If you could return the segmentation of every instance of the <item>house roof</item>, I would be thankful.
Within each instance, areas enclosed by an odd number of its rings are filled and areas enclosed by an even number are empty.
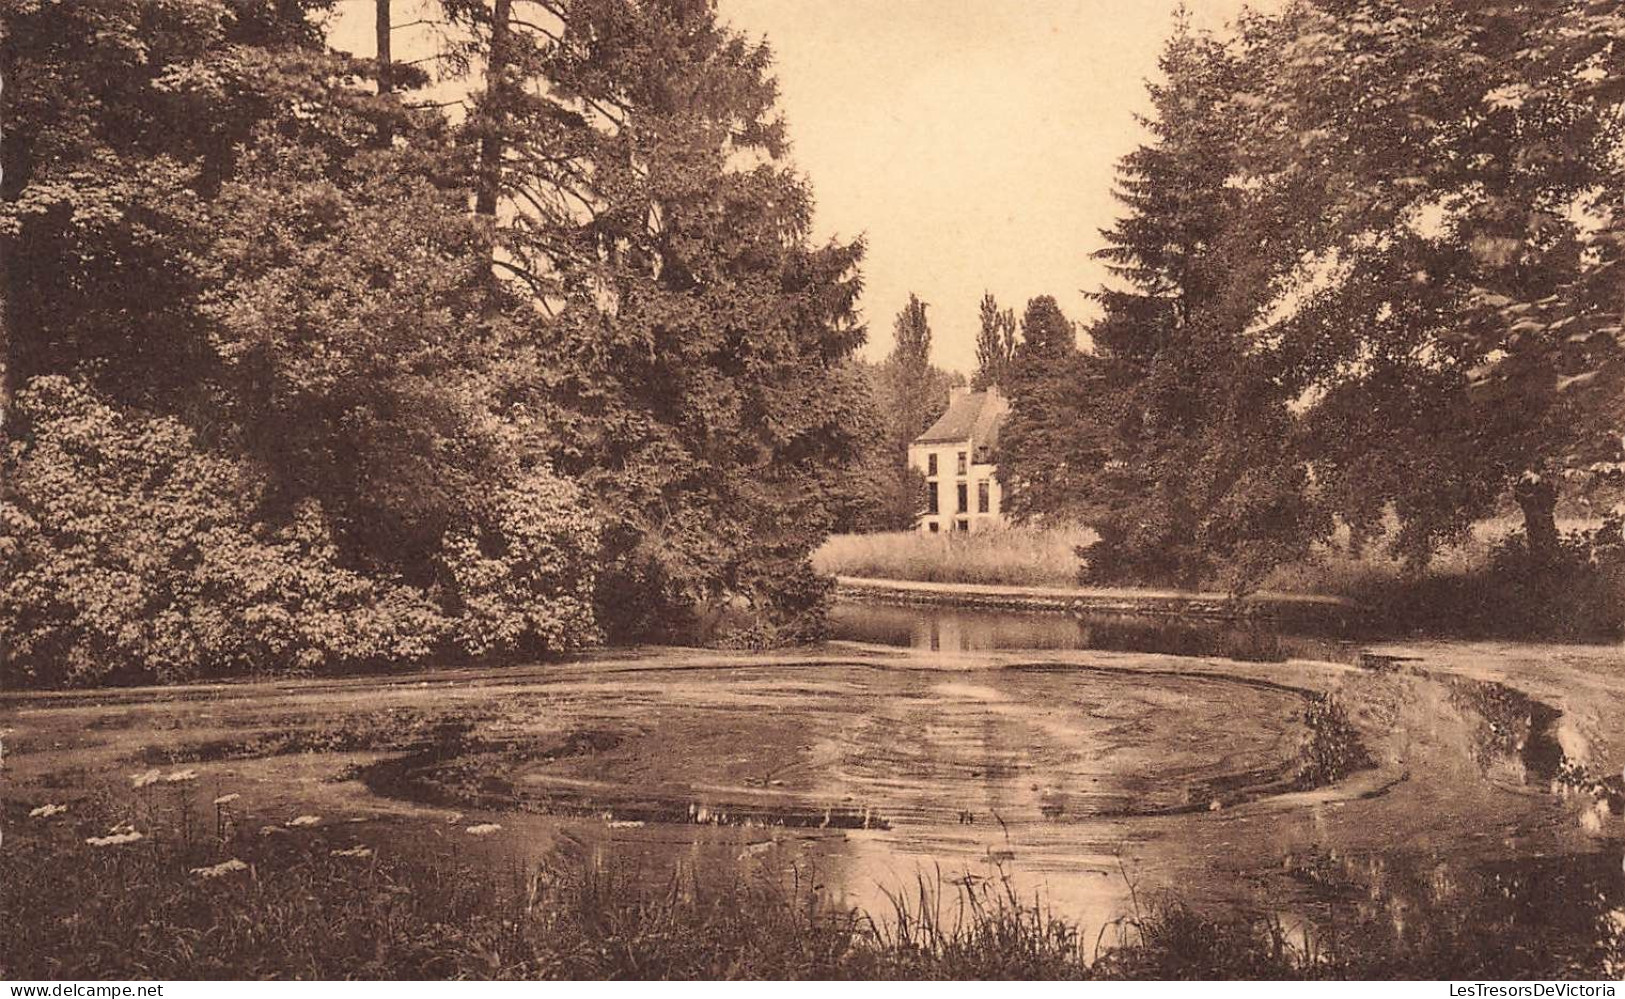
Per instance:
[[[951,398],[947,409],[931,426],[913,442],[919,444],[944,443],[971,440],[976,446],[995,447],[1001,427],[1008,410],[1008,403],[995,392],[963,392]]]

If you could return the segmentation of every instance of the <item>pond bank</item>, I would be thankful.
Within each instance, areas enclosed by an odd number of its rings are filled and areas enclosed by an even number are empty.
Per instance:
[[[1219,621],[1263,620],[1296,626],[1317,626],[1350,631],[1365,623],[1368,614],[1362,606],[1348,598],[1319,595],[1263,592],[1237,598],[1225,593],[1121,588],[1073,588],[945,583],[837,576],[835,592],[837,600],[911,606],[941,606],[980,610],[1063,613],[1112,614]]]

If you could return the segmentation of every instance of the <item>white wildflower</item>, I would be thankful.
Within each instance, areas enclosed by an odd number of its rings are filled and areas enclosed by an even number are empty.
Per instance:
[[[501,830],[502,826],[496,823],[483,823],[469,826],[464,830],[467,834],[475,836],[485,836],[490,835]]]
[[[228,874],[248,870],[248,865],[241,860],[233,858],[211,866],[192,868],[191,874],[207,878],[218,878]]]
[[[1530,87],[1519,84],[1513,84],[1500,87],[1485,94],[1484,103],[1495,109],[1508,110],[1520,110],[1532,94]]]
[[[173,771],[164,778],[167,783],[181,783],[196,780],[198,775],[196,771],[191,769]]]
[[[106,836],[86,838],[85,842],[89,845],[97,847],[121,845],[138,841],[144,838],[144,834],[135,830],[132,824],[125,822],[113,827]]]
[[[307,815],[301,815],[289,821],[287,825],[291,827],[307,827],[316,825],[321,821],[319,816],[305,814]]]
[[[774,848],[776,843],[771,840],[746,844],[739,854],[737,859],[744,860],[750,857],[761,855]]]
[[[67,811],[67,806],[60,804],[46,804],[33,809],[28,813],[30,818],[50,818],[63,813]]]

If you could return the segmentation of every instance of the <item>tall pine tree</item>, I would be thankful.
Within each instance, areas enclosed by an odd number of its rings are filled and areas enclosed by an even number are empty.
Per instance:
[[[1218,581],[1245,590],[1274,564],[1302,552],[1313,532],[1302,467],[1291,459],[1290,387],[1279,377],[1268,349],[1252,340],[1250,330],[1278,289],[1273,215],[1241,184],[1236,107],[1230,101],[1242,81],[1238,59],[1227,44],[1192,30],[1182,12],[1160,60],[1163,81],[1149,86],[1153,113],[1144,123],[1152,139],[1125,157],[1119,167],[1117,196],[1127,210],[1097,253],[1120,283],[1096,294],[1104,315],[1091,331],[1106,379],[1108,400],[1096,409],[1099,420],[1084,436],[1111,441],[1104,461],[1078,485],[1096,505],[1115,511],[1098,522],[1103,540],[1088,553],[1088,571],[1096,578],[1187,584]]]
[[[977,369],[970,387],[979,391],[992,387],[998,387],[1008,392],[1008,381],[1017,346],[1017,324],[1013,309],[1000,310],[992,292],[985,292],[979,307],[979,326],[976,343]]]

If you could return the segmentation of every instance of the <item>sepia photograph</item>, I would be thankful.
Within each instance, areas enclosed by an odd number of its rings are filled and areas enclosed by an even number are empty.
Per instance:
[[[1138,982],[1391,982],[1424,996],[1615,996],[1625,977],[1625,0],[0,0],[0,977],[12,996],[203,999],[201,982],[1034,981]]]

